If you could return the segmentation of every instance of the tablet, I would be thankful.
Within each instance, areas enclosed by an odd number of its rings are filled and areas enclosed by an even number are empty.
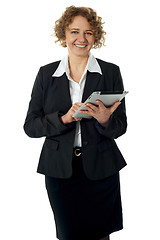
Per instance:
[[[120,101],[125,97],[128,92],[129,91],[118,91],[114,92],[104,91],[95,91],[97,92],[93,92],[83,104],[73,115],[72,117],[78,118],[81,117],[89,117],[90,115],[88,114],[80,113],[81,110],[86,110],[85,105],[87,102],[91,103],[95,105],[97,105],[96,100],[101,100],[106,107],[108,107],[112,106],[115,102]]]

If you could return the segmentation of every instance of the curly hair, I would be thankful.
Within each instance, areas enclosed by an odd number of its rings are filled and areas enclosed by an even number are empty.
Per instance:
[[[104,35],[107,33],[103,30],[103,25],[102,18],[98,16],[97,15],[96,11],[91,8],[83,7],[76,7],[72,5],[72,6],[66,8],[65,12],[62,15],[55,23],[54,30],[54,34],[57,38],[56,43],[59,42],[60,42],[61,46],[66,47],[67,47],[65,41],[64,42],[66,30],[68,27],[72,22],[74,17],[79,16],[85,17],[88,21],[94,33],[95,41],[93,47],[94,48],[100,48],[105,43],[105,39]]]

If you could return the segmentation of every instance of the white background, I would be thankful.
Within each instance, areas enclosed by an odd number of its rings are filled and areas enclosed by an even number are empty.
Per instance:
[[[29,0],[25,1],[15,0],[5,0],[0,7],[0,60],[0,74],[1,78],[0,89],[0,122],[0,135],[1,139],[0,160],[0,229],[1,239],[6,240],[14,239],[19,240],[37,239],[42,240],[51,240],[56,239],[54,221],[46,193],[44,182],[44,176],[36,173],[37,164],[42,144],[44,139],[30,139],[23,133],[23,126],[30,98],[31,91],[35,78],[40,66],[60,59],[66,54],[66,50],[56,45],[51,35],[55,20],[59,18],[66,7],[74,4],[78,6],[88,6],[97,10],[98,15],[102,16],[107,33],[106,38],[106,46],[99,50],[94,50],[92,54],[102,59],[119,65],[124,80],[125,90],[131,91],[126,98],[128,121],[128,132],[117,141],[118,145],[127,161],[128,166],[121,171],[121,186],[124,217],[124,230],[117,233],[112,234],[111,240],[159,239],[159,217],[160,213],[159,174],[160,147],[159,140],[160,128],[159,99],[160,40],[159,27],[160,20],[158,0],[120,0],[104,0],[84,0],[78,1],[68,0]]]

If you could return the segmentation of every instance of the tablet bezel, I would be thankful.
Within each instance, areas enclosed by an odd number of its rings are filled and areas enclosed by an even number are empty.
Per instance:
[[[80,113],[81,110],[86,110],[86,108],[84,107],[86,103],[90,102],[91,103],[97,105],[96,100],[101,100],[106,107],[108,107],[112,106],[115,102],[120,101],[125,97],[128,92],[129,91],[96,91],[92,93],[83,104],[73,115],[72,117],[77,118],[85,117],[89,117],[90,115],[88,114]],[[108,105],[107,103],[108,101]]]

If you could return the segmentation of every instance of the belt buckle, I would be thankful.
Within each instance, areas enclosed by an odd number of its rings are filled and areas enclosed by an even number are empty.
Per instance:
[[[75,156],[78,157],[81,155],[80,149],[78,148],[77,147],[74,151]]]

